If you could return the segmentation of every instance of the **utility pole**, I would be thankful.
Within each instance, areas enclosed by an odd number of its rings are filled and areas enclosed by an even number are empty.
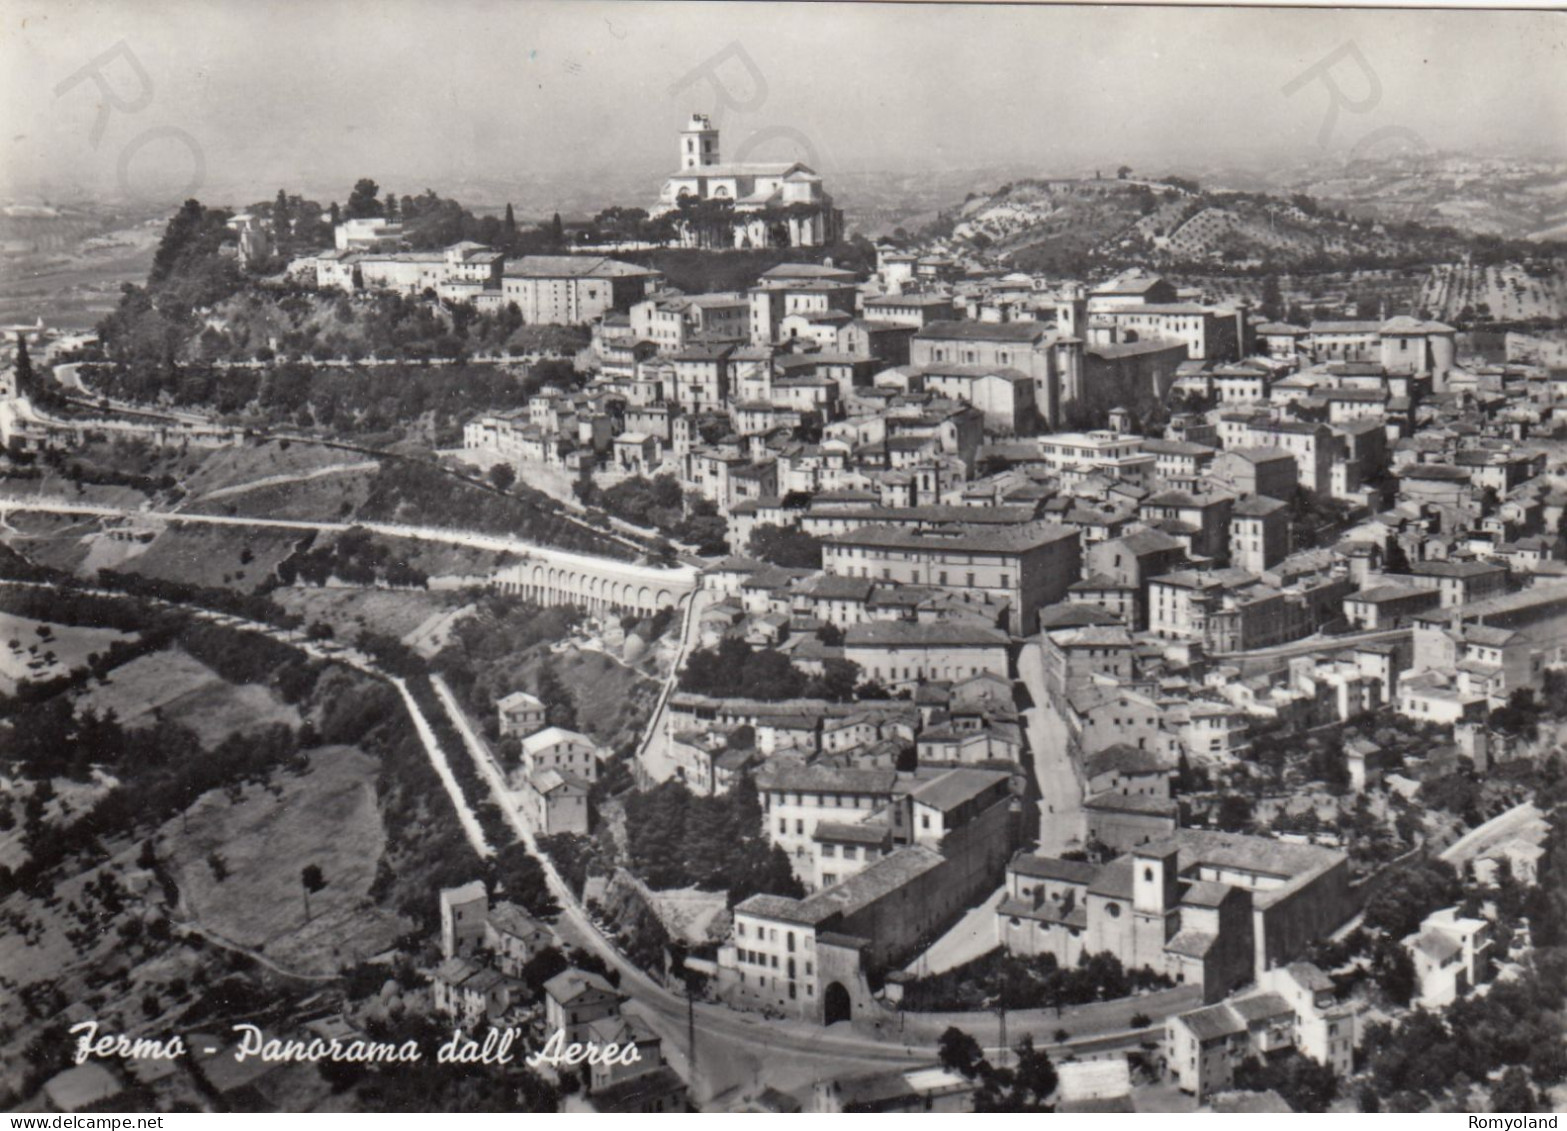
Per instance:
[[[693,1097],[697,1092],[697,1053],[694,1005],[694,989],[688,972],[685,979],[687,1002],[688,1070]]]

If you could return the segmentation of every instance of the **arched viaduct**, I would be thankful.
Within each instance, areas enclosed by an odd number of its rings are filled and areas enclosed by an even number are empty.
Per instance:
[[[573,554],[541,554],[522,563],[499,570],[489,580],[496,588],[546,605],[577,604],[595,612],[623,611],[646,615],[675,605],[699,586],[699,574],[690,566],[662,569]]]

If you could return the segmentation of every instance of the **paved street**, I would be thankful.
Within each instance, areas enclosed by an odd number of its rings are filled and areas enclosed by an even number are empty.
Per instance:
[[[1460,868],[1466,863],[1479,857],[1494,846],[1505,842],[1526,829],[1532,823],[1543,818],[1543,813],[1530,801],[1515,807],[1471,830],[1440,853],[1440,858]]]
[[[1068,726],[1047,695],[1044,675],[1043,656],[1037,642],[1031,640],[1024,644],[1018,659],[1018,673],[1033,703],[1024,713],[1032,759],[1041,794],[1039,852],[1052,855],[1082,847],[1085,834],[1082,784],[1071,758]]]
[[[700,620],[703,613],[716,598],[715,594],[703,588],[697,588],[682,605],[682,632],[679,647],[637,753],[637,770],[640,776],[653,783],[663,782],[676,775],[676,768],[668,756],[667,704],[677,685],[679,673],[700,636]]]
[[[1005,889],[1004,884],[969,911],[945,934],[904,968],[908,973],[919,976],[943,972],[982,956],[999,945],[995,907],[1001,902]]]

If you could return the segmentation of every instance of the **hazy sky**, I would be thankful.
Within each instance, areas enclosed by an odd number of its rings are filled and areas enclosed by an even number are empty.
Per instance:
[[[400,190],[618,169],[656,179],[675,164],[675,134],[692,110],[717,110],[715,90],[699,69],[714,64],[737,104],[722,117],[725,157],[762,129],[794,131],[741,155],[754,159],[802,153],[802,137],[823,172],[1039,163],[1043,168],[1101,161],[1198,162],[1255,151],[1316,152],[1329,98],[1321,81],[1286,96],[1283,86],[1348,43],[1361,54],[1381,89],[1374,105],[1359,61],[1346,53],[1333,69],[1347,99],[1368,109],[1340,113],[1327,147],[1344,152],[1377,129],[1410,129],[1433,148],[1555,149],[1567,145],[1567,17],[1555,13],[792,3],[600,2],[593,0],[154,0],[105,4],[75,0],[0,0],[0,190],[41,183],[106,192],[190,179],[197,149],[211,185],[343,184],[364,173]],[[118,50],[101,67],[114,99],[96,149],[90,137],[104,101],[93,80],[59,89],[96,57]]]

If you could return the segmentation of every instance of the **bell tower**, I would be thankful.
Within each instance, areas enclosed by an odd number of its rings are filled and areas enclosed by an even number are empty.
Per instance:
[[[703,114],[692,114],[688,125],[681,133],[681,170],[685,171],[719,164],[719,134],[708,116]]]

